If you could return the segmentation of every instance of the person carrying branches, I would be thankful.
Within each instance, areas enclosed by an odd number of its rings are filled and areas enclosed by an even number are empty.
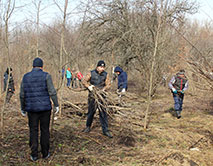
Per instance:
[[[176,112],[178,120],[180,117],[181,119],[181,114],[183,101],[184,97],[184,93],[188,88],[188,80],[186,76],[185,75],[185,69],[184,71],[183,69],[179,71],[176,75],[171,78],[171,80],[170,80],[168,85],[171,90],[172,94],[173,94],[174,102],[174,108]]]
[[[105,70],[105,62],[102,60],[100,60],[97,64],[97,68],[88,73],[84,79],[83,78],[82,84],[89,90],[88,99],[88,111],[87,118],[86,127],[83,131],[83,132],[88,133],[91,131],[91,127],[95,113],[98,108],[99,112],[99,117],[102,128],[102,131],[104,135],[110,138],[112,138],[112,136],[108,129],[108,122],[107,117],[106,108],[103,103],[106,98],[106,96],[105,95],[101,95],[103,100],[99,103],[97,99],[96,100],[97,95],[95,95],[95,91],[101,90],[102,91],[108,90],[110,86],[110,81],[109,76]]]

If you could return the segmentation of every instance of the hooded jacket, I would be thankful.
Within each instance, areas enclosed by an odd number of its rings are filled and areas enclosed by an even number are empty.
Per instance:
[[[127,85],[127,73],[122,70],[122,67],[121,69],[118,65],[114,70],[114,72],[120,72],[120,74],[118,76],[118,89],[123,89],[123,88],[127,90],[128,86]]]

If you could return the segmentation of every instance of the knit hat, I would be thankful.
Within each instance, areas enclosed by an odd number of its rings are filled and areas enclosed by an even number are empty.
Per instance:
[[[180,75],[184,75],[185,74],[185,70],[183,69],[182,69],[177,73]]]
[[[33,61],[33,67],[43,67],[43,63],[42,59],[38,58],[35,58]]]
[[[101,60],[97,63],[97,67],[101,66],[104,67],[105,67],[105,62],[102,60]]]

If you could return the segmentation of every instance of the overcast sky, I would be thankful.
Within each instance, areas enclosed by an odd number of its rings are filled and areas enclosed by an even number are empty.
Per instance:
[[[16,0],[16,6],[25,6],[23,7],[18,9],[13,13],[12,18],[11,17],[12,22],[18,21],[16,22],[21,22],[27,19],[35,21],[36,19],[36,9],[35,5],[32,4],[32,1],[37,1],[35,0]],[[41,7],[42,10],[40,14],[40,20],[41,24],[44,23],[49,23],[53,20],[60,19],[62,19],[62,14],[56,5],[53,4],[53,0],[42,0]],[[213,21],[213,0],[198,0],[196,1],[200,4],[200,8],[198,13],[192,16],[189,16],[190,19],[196,19],[200,21],[201,22],[209,21]],[[69,0],[69,5],[68,11],[70,12],[69,19],[70,20],[72,19],[73,21],[78,22],[78,15],[76,11],[76,7],[78,6],[80,0]],[[64,0],[55,0],[60,6],[63,11],[64,4]],[[82,1],[86,3],[88,1],[86,0]]]
[[[61,10],[64,10],[64,1],[66,0],[54,0],[57,2],[58,6],[54,4],[54,1],[52,0],[42,0],[40,6],[40,16],[39,14],[40,19],[40,23],[46,23],[46,24],[50,23],[54,20],[60,19],[61,21],[63,18],[63,13]],[[37,1],[36,5],[38,5],[38,1],[40,0],[16,0],[16,7],[17,7],[12,15],[11,22],[19,22],[19,23],[27,20],[36,21],[36,17],[37,11],[35,4],[32,3],[32,1]],[[68,18],[66,19],[70,19],[71,18],[76,21],[77,15],[76,9],[80,0],[70,0],[68,4],[68,10],[67,8]]]
[[[207,21],[211,21],[212,23],[213,19],[213,0],[197,0],[197,1],[200,5],[200,7],[199,12],[191,17],[189,18],[196,19],[202,22]]]

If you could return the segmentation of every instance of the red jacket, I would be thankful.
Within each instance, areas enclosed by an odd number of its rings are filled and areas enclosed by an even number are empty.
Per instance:
[[[79,73],[78,71],[77,76],[80,81],[83,77],[82,73],[80,72]]]

